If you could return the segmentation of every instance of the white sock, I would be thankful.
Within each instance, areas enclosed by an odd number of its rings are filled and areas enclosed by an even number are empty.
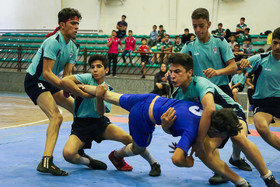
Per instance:
[[[246,183],[248,187],[249,187],[249,185],[246,180],[242,178],[243,179],[241,179],[236,182],[235,183],[236,186],[240,185],[244,185],[244,187],[245,187]]]
[[[232,156],[233,161],[241,160],[240,159],[240,157],[236,157],[232,155],[231,158]]]
[[[260,177],[264,180],[271,176],[272,174],[273,173],[269,170],[267,174],[263,176]]]
[[[150,165],[151,165],[156,162],[158,161],[151,155],[147,149],[146,148],[144,152],[140,154],[144,159],[148,161]]]
[[[80,163],[85,165],[89,165],[90,164],[90,160],[88,158],[84,157],[80,157]]]

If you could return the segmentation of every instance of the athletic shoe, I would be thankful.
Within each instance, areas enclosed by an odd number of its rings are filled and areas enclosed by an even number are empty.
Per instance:
[[[37,167],[37,171],[45,173],[49,173],[56,176],[67,176],[68,174],[68,172],[62,170],[55,165],[53,163],[53,156],[49,157],[50,156],[44,156],[41,161]]]
[[[254,106],[252,104],[249,109],[249,111],[253,111]]]
[[[221,176],[216,173],[214,173],[214,174],[210,179],[209,177],[209,182],[211,185],[215,185],[223,183],[227,183],[229,181],[227,180]]]
[[[244,160],[246,159],[241,159],[234,161],[232,158],[232,156],[229,161],[229,163],[235,166],[241,170],[248,171],[252,171],[252,169],[250,165]]]
[[[108,155],[110,156],[108,156],[110,160],[117,169],[117,170],[122,171],[130,171],[134,168],[133,167],[127,164],[123,158],[118,158],[113,154],[117,151],[113,151]]]
[[[149,174],[149,176],[153,176],[154,177],[162,175],[161,174],[160,164],[159,164],[156,162],[151,165],[151,170]]]
[[[78,151],[78,152],[80,156],[88,158],[90,161],[89,165],[87,165],[89,168],[97,170],[105,170],[107,169],[107,165],[101,161],[93,159],[93,158],[83,152],[85,151],[81,149],[81,150]]]
[[[248,181],[246,184],[238,185],[235,186],[237,187],[251,187],[250,183]]]
[[[264,179],[265,184],[269,187],[280,187],[280,183],[279,185],[278,180],[277,182],[273,175],[272,175],[266,179]]]

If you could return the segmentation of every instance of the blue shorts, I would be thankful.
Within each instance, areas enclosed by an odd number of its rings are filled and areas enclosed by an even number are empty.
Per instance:
[[[150,120],[149,115],[149,107],[152,101],[157,95],[153,94],[146,94],[148,95],[140,94],[125,94],[120,97],[120,98],[119,102],[121,107],[125,109],[130,112],[129,115],[129,130],[130,134],[137,145],[141,147],[147,147],[150,143],[152,138],[152,134],[155,128],[155,124]]]
[[[261,112],[268,113],[277,118],[280,118],[280,98],[278,97],[269,97],[271,98],[259,99],[254,99],[253,101],[254,105],[254,109],[253,110],[255,115],[257,112]]]
[[[54,94],[62,90],[56,87],[50,83],[46,81],[42,81],[35,78],[28,73],[27,73],[25,77],[24,85],[25,91],[30,98],[36,106],[37,104],[37,102],[36,101],[40,94],[44,92],[49,91],[52,93],[50,94]]]

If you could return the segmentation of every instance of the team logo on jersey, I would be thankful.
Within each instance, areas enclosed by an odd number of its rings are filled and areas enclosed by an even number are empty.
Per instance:
[[[70,59],[73,55],[73,53],[70,53],[69,57]]]
[[[217,48],[214,48],[213,50],[214,54],[217,54]]]
[[[202,115],[203,110],[200,109],[199,106],[191,106],[190,108],[189,106],[189,111],[195,115],[200,116]]]

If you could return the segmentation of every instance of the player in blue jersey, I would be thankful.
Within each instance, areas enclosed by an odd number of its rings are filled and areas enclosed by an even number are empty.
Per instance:
[[[172,160],[175,165],[179,167],[192,167],[194,161],[192,155],[187,156],[188,151],[195,139],[202,112],[200,104],[193,102],[160,97],[154,94],[138,94],[134,95],[130,94],[120,94],[108,91],[105,85],[96,87],[85,85],[80,87],[85,91],[98,97],[100,96],[104,97],[104,100],[113,104],[118,105],[129,111],[129,129],[133,139],[133,143],[126,146],[118,151],[113,151],[109,157],[114,164],[115,157],[120,158],[136,155],[148,149],[145,148],[150,144],[152,138],[152,134],[155,128],[155,124],[165,124],[162,127],[164,131],[173,135],[174,136],[181,136],[181,137],[172,157]],[[241,126],[237,117],[232,109],[223,109],[215,112],[212,116],[211,126],[208,132],[209,137],[219,137],[223,138],[231,136],[236,136],[241,129]],[[217,151],[213,151],[217,154],[208,153],[210,157],[220,164],[220,168],[231,181],[237,184],[247,184],[246,180],[242,178],[235,173],[224,163],[220,159]],[[153,174],[160,174],[160,170],[159,165],[155,164],[153,167],[158,167]],[[172,124],[167,122],[172,121]],[[212,151],[212,149],[208,149],[207,150]]]
[[[255,92],[253,96],[254,108],[254,123],[258,132],[265,141],[273,147],[279,151],[280,151],[280,138],[270,132],[269,126],[274,116],[275,117],[280,118],[280,55],[280,27],[275,29],[272,35],[272,40],[271,44],[272,50],[268,52],[259,54],[251,57],[247,59],[242,59],[241,64],[242,68],[249,66],[253,69],[246,68],[247,71],[255,70],[255,78],[254,80]]]
[[[71,134],[64,147],[63,152],[64,158],[69,162],[75,164],[83,164],[93,169],[107,170],[107,165],[104,163],[94,159],[84,153],[84,149],[89,149],[93,140],[99,143],[103,140],[113,140],[121,142],[126,145],[132,142],[132,137],[119,127],[111,123],[109,119],[103,114],[106,112],[110,112],[111,104],[90,95],[82,91],[76,84],[85,84],[97,86],[101,84],[106,84],[104,80],[107,72],[108,74],[108,62],[105,56],[96,54],[91,56],[88,62],[91,68],[91,73],[68,76],[62,79],[62,84],[64,89],[74,94],[75,96],[75,100],[73,113],[74,119],[72,126]],[[123,160],[122,170],[131,171],[132,167]],[[108,90],[113,91],[113,88],[108,85]]]
[[[193,76],[193,59],[187,54],[180,53],[171,55],[169,59],[171,78],[172,83],[177,88],[172,95],[172,98],[196,102],[202,104],[203,110],[199,126],[198,133],[193,146],[193,149],[197,156],[211,169],[226,178],[230,178],[228,174],[222,169],[225,164],[221,167],[222,162],[211,158],[218,153],[216,148],[222,148],[228,139],[212,139],[207,136],[207,132],[210,126],[212,113],[216,110],[223,108],[232,108],[239,118],[239,121],[242,126],[242,130],[235,136],[231,137],[231,141],[240,148],[247,158],[256,168],[259,171],[260,175],[264,180],[267,186],[280,186],[271,173],[267,168],[260,152],[256,145],[249,140],[247,138],[248,129],[244,113],[242,107],[226,94],[217,86],[205,78],[197,76]],[[233,162],[231,158],[230,163]]]
[[[199,76],[205,77],[215,84],[227,94],[233,98],[232,92],[229,86],[229,76],[233,74],[237,71],[237,67],[236,63],[234,59],[235,57],[232,51],[225,38],[218,36],[210,34],[208,30],[211,26],[211,21],[209,21],[209,13],[207,9],[203,8],[199,8],[194,10],[191,17],[192,21],[193,28],[197,37],[193,42],[187,42],[181,51],[181,53],[186,53],[192,56],[194,61],[194,65],[193,74]],[[234,165],[243,170],[250,171],[252,170],[249,164],[239,157],[241,152],[239,148],[233,144],[233,150],[231,158],[235,161]],[[214,174],[214,178],[211,178],[210,181],[214,181],[214,183],[227,182],[220,177],[215,175]]]
[[[49,119],[49,125],[47,130],[47,134],[45,148],[42,160],[41,161],[37,168],[38,171],[52,174],[62,176],[68,175],[68,173],[54,165],[52,155],[57,139],[59,131],[63,118],[59,111],[57,104],[62,106],[72,113],[73,109],[73,105],[74,101],[72,97],[65,98],[62,89],[61,81],[57,76],[64,68],[64,76],[70,75],[72,72],[72,68],[77,56],[77,47],[75,43],[72,39],[76,36],[79,26],[79,22],[81,18],[81,15],[78,10],[70,8],[64,8],[58,14],[58,21],[59,27],[52,33],[49,36],[43,43],[34,57],[31,64],[27,70],[27,72],[24,83],[25,90],[27,94],[34,103],[34,104],[39,106]]]

